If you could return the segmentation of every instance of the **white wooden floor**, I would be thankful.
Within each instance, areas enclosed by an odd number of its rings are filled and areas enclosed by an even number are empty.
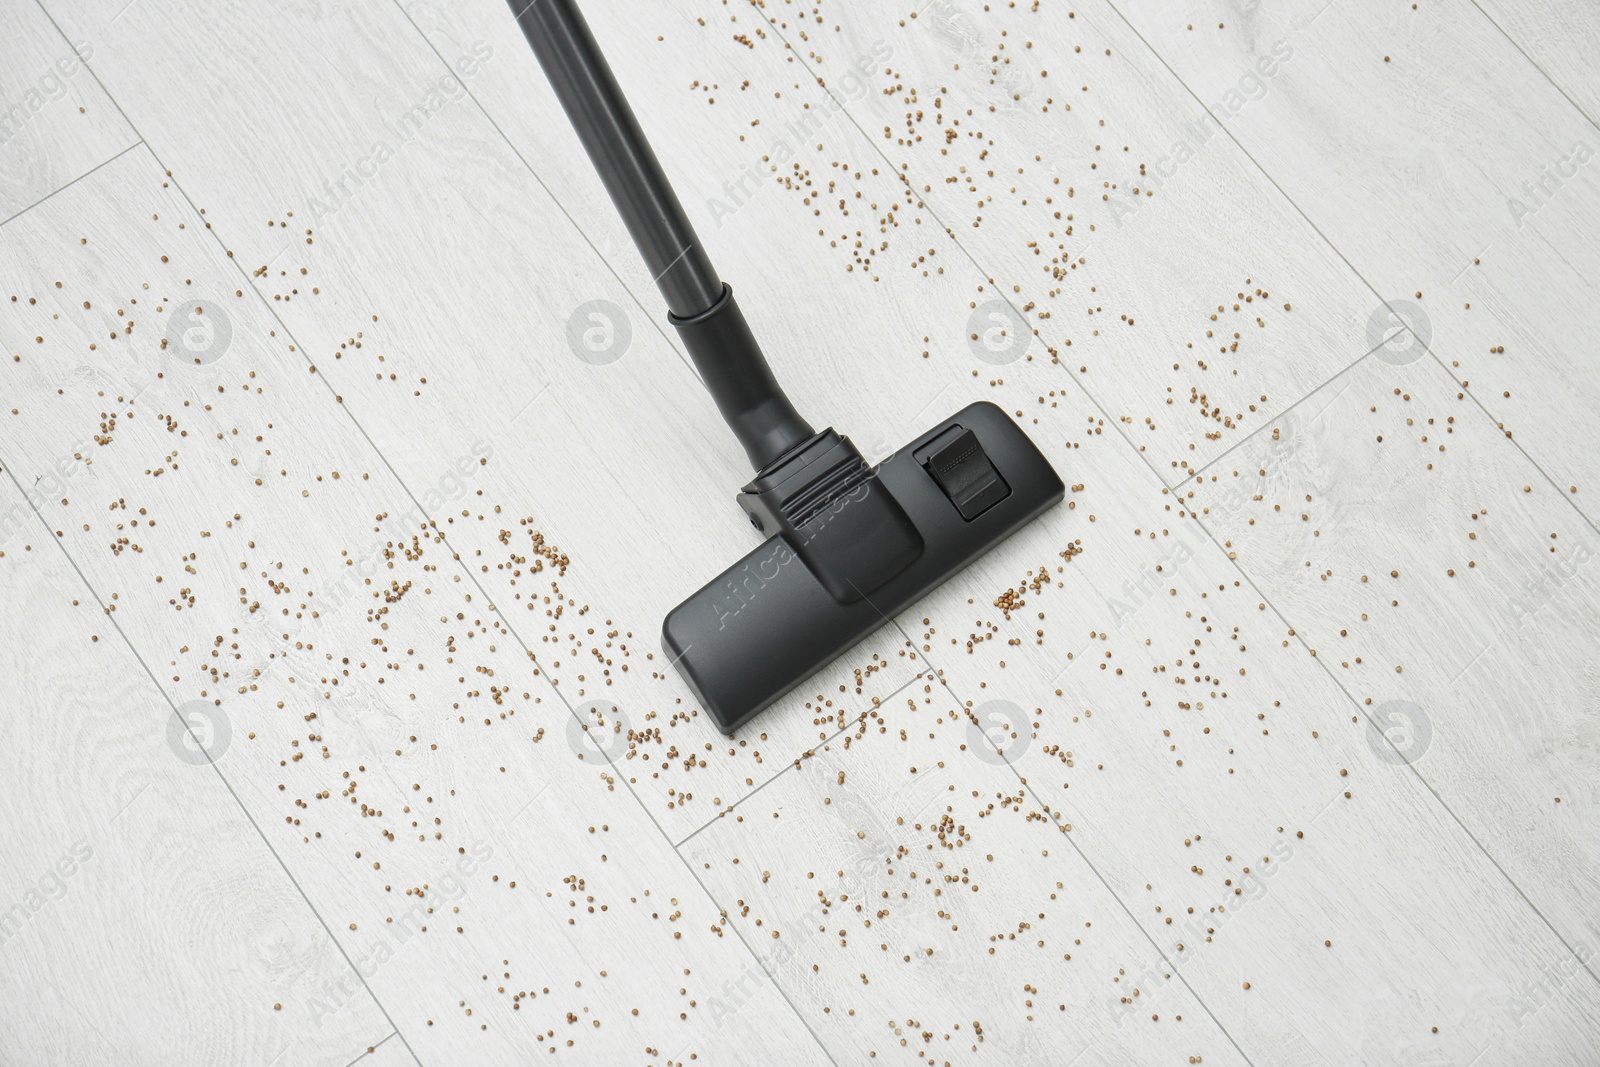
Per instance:
[[[663,320],[661,301],[501,0],[8,0],[0,51],[0,529],[0,1064],[495,1064],[1600,1065],[1600,362],[1600,8],[1551,0],[1257,0],[844,3],[589,0],[583,5],[657,150],[800,410],[881,455],[976,398],[1011,409],[1071,486],[1066,502],[729,739],[702,716],[657,644],[664,612],[753,545],[732,497],[749,472]],[[1032,327],[1025,354],[1004,365],[968,341],[994,312]],[[568,344],[597,306],[617,327],[609,363]]]

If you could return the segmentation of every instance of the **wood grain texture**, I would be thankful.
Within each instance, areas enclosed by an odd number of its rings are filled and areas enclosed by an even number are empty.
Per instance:
[[[1374,358],[1294,411],[1276,441],[1251,442],[1228,470],[1203,475],[1194,495],[1201,521],[1222,537],[1323,665],[1371,717],[1403,742],[1403,765],[1413,767],[1574,950],[1600,942],[1600,930],[1588,902],[1600,865],[1593,784],[1595,672],[1586,657],[1572,655],[1600,635],[1594,562],[1600,539],[1527,459],[1481,419],[1447,374],[1429,359],[1401,369]]]
[[[458,59],[476,65],[456,83],[472,86],[510,58],[527,62],[525,42],[473,41],[441,61],[398,9],[327,13],[341,28],[337,43],[321,44],[324,23],[267,14],[216,30],[202,70],[187,70],[222,107],[308,116],[296,126],[248,128],[218,120],[199,124],[167,105],[168,69],[190,59],[109,52],[99,67],[181,179],[188,167],[193,193],[242,263],[269,268],[259,287],[412,492],[448,505],[452,542],[496,601],[534,622],[526,634],[553,680],[577,706],[601,698],[618,705],[645,742],[631,747],[636,785],[655,794],[672,840],[680,840],[733,799],[916,674],[915,661],[886,636],[871,637],[791,698],[726,761],[686,764],[709,743],[687,692],[656,651],[659,621],[672,606],[754,546],[756,539],[731,499],[749,469],[696,380],[662,337],[660,314],[645,316],[465,94],[437,89]],[[630,318],[631,345],[616,363],[597,367],[577,359],[566,341],[569,320],[596,298],[609,301]],[[894,411],[861,425],[864,445],[885,452],[962,402],[941,383],[905,393]],[[544,615],[550,582],[516,566],[536,526],[577,561],[558,583],[584,626],[558,625]],[[391,86],[327,106],[319,80],[325,66],[357,68]],[[449,468],[477,442],[487,443],[499,460],[461,480]],[[284,33],[308,42],[289,58],[239,43]],[[938,302],[957,337],[969,313],[953,297]],[[494,522],[461,521],[469,503],[503,509]],[[583,548],[626,565],[588,568]],[[316,429],[282,433],[282,449]],[[259,158],[282,159],[282,167],[251,168]]]
[[[760,1036],[784,1042],[802,1063],[824,1057],[771,983],[750,993],[760,1010],[721,1030],[701,1025],[711,991],[750,957],[737,939],[705,937],[721,913],[638,804],[587,753],[570,711],[472,586],[458,562],[271,318],[266,303],[243,290],[223,249],[146,151],[128,154],[6,227],[20,253],[6,259],[0,286],[24,295],[26,329],[7,318],[4,343],[29,355],[5,366],[13,404],[0,443],[25,482],[76,450],[92,454],[97,480],[72,483],[49,508],[66,548],[177,705],[194,702],[231,728],[232,743],[215,761],[416,1055],[423,1061],[521,1061],[559,1045],[610,1063],[670,1044],[721,1061]],[[307,1033],[353,1009],[353,988],[336,984],[297,991]],[[482,457],[468,451],[442,465],[451,479]]]
[[[1411,5],[1320,4],[1306,3],[1241,10],[1217,1],[1189,21],[1131,5],[1121,6],[1143,35],[1202,98],[1220,93],[1279,37],[1292,40],[1295,54],[1261,99],[1233,117],[1228,129],[1395,311],[1392,322],[1375,321],[1377,331],[1412,322],[1435,356],[1458,378],[1494,424],[1507,431],[1592,522],[1600,516],[1584,498],[1596,470],[1594,409],[1600,400],[1600,376],[1584,345],[1600,326],[1600,308],[1591,297],[1600,279],[1600,132],[1471,2]],[[1585,38],[1580,16],[1573,38]]]
[[[1600,48],[1600,11],[1591,6],[1553,3],[1548,0],[1478,0],[1478,6],[1528,59],[1594,124],[1600,121],[1600,88],[1593,75],[1592,58]]]
[[[1515,887],[1501,883],[1492,893],[1504,918],[1519,916],[1523,934],[1537,937],[1537,951],[1518,955],[1515,964],[1504,971],[1481,974],[1482,985],[1467,989],[1439,982],[1423,983],[1436,1014],[1444,1014],[1458,1020],[1483,1013],[1475,1000],[1482,999],[1493,988],[1502,999],[1499,1019],[1468,1032],[1459,1027],[1448,1041],[1455,1043],[1450,1052],[1464,1052],[1468,1058],[1501,1040],[1502,1033],[1516,1033],[1518,1041],[1547,1042],[1546,1051],[1559,1057],[1579,1055],[1582,1048],[1583,1019],[1592,1005],[1586,996],[1586,979],[1575,988],[1575,1000],[1567,1006],[1565,1022],[1552,1024],[1552,1033],[1542,1036],[1518,1032],[1511,1024],[1518,1018],[1517,1001],[1508,994],[1544,973],[1545,969],[1572,965],[1572,954],[1523,907]],[[1426,819],[1407,830],[1412,847],[1425,851],[1444,827],[1450,827],[1451,850],[1447,858],[1440,857],[1432,870],[1411,872],[1405,877],[1419,879],[1419,884],[1433,884],[1452,877],[1454,888],[1447,922],[1477,931],[1481,904],[1477,898],[1481,884],[1487,880],[1500,881],[1490,858],[1480,851],[1468,833],[1453,825],[1448,813],[1438,803],[1431,803],[1424,787],[1411,782],[1403,803],[1410,805],[1422,803],[1430,810]],[[1402,1024],[1399,1017],[1384,1017],[1389,1010],[1383,1000],[1373,1000],[1358,978],[1350,988],[1338,993],[1347,1013],[1374,1021],[1360,1031],[1324,1035],[1325,1041],[1312,1041],[1312,1047],[1338,1048],[1340,1041],[1346,1042],[1346,1055],[1401,1056],[1421,1048],[1427,1039],[1400,1035],[1390,1032]],[[1359,896],[1333,904],[1323,904],[1320,911],[1285,910],[1273,925],[1264,924],[1253,931],[1238,931],[1233,935],[1259,950],[1287,931],[1300,931],[1315,922],[1336,914],[1354,929],[1369,930],[1379,926],[1378,922],[1353,920],[1362,906],[1387,909],[1389,901],[1364,904]],[[1157,567],[1174,565],[1173,550],[1169,548],[1147,565],[1134,564],[1121,571],[1133,582],[1133,594],[1113,586],[1109,594],[1100,596],[1112,620],[1121,621],[1131,607],[1150,595],[1148,588],[1138,588],[1155,575]],[[1347,859],[1366,855],[1381,845],[1389,845],[1393,835],[1381,813],[1386,810],[1386,798],[1378,800],[1369,813],[1353,821],[1344,832]],[[1057,552],[1035,552],[1032,558],[1008,546],[996,556],[994,589],[1017,583],[1018,571],[1034,569],[1018,565],[1022,559],[1032,564],[1036,558],[1052,558]],[[1230,829],[1226,832],[1231,841],[1241,830],[1244,820],[1253,808],[1263,827],[1278,823],[1282,816],[1270,808],[1240,807],[1238,800],[1228,799],[1215,812],[1219,819],[1226,815]],[[1333,713],[1342,706],[1347,713],[1353,709],[1324,677],[1299,693],[1297,702]],[[527,130],[560,129],[553,119],[542,123],[538,117],[517,119],[518,111],[508,104],[522,95],[508,91],[501,93],[502,106],[488,105],[497,114],[507,114],[506,127],[521,125]],[[1214,546],[1198,540],[1184,545],[1183,555],[1209,557],[1212,571],[1225,575],[1229,570]],[[1286,658],[1274,659],[1269,677],[1288,683],[1296,678],[1297,669],[1289,666]],[[1127,486],[1141,480],[1138,469],[1120,470],[1120,476],[1106,477],[1106,484],[1125,492]],[[1271,1047],[1297,1036],[1300,1030],[1292,1029],[1284,1033],[1257,1033],[1258,1047]],[[1365,335],[1367,322],[1362,314],[1352,315],[1340,328],[1352,335]],[[1359,951],[1374,959],[1382,959],[1391,942],[1382,937]],[[1183,627],[1176,619],[1158,619],[1150,623],[1153,633],[1170,633]],[[1430,897],[1426,902],[1418,895],[1403,902],[1402,912],[1438,907]],[[1322,859],[1321,877],[1333,878],[1339,862],[1336,851]],[[1303,991],[1294,989],[1273,1019],[1292,1017],[1293,1005]],[[1274,762],[1262,774],[1269,780],[1297,781],[1297,775],[1283,776],[1283,768]],[[1499,469],[1514,468],[1520,458],[1509,448],[1499,453]],[[619,63],[625,79],[630,71],[642,77],[643,59]],[[1509,947],[1504,943],[1483,949],[1484,958],[1499,958]],[[1357,753],[1367,755],[1369,769],[1381,766],[1381,758],[1368,748],[1358,748]],[[1528,772],[1528,781],[1543,781],[1543,774],[1515,760],[1517,770]],[[1417,980],[1406,971],[1392,975],[1397,987]],[[1113,465],[1104,461],[1087,467],[1101,474]],[[1407,784],[1381,780],[1387,790],[1404,789]],[[1153,857],[1147,857],[1135,868],[1148,873]],[[682,166],[693,167],[688,151],[680,151]],[[1423,1034],[1421,1017],[1413,1021],[1415,1035]],[[1495,1055],[1517,1055],[1509,1049],[1495,1047]],[[1130,834],[1131,840],[1148,841],[1149,834]],[[1009,572],[1012,579],[1008,584],[998,580],[998,576]],[[757,203],[754,199],[742,210],[756,211]],[[620,40],[626,40],[619,26],[612,33]],[[1308,806],[1310,798],[1299,796],[1300,806]],[[489,90],[480,85],[475,90],[486,97]],[[1330,1052],[1328,1062],[1338,1062],[1338,1054]],[[1468,871],[1469,875],[1450,875],[1456,869]],[[964,597],[959,593],[946,599],[957,602]],[[1404,849],[1390,851],[1392,856],[1404,855]],[[1127,888],[1135,888],[1135,879],[1129,878]],[[950,623],[952,613],[946,613],[942,621]],[[1056,539],[1063,545],[1069,539],[1059,535]],[[1251,949],[1241,953],[1242,958],[1250,958]],[[650,68],[652,74],[659,73],[659,65]],[[912,614],[921,615],[927,608],[920,608]],[[1125,802],[1117,810],[1126,810],[1130,805]],[[944,661],[935,656],[934,662],[942,666]],[[1081,424],[1087,420],[1082,417],[1072,421]],[[1365,934],[1359,933],[1352,936],[1365,939]],[[697,136],[692,141],[698,145],[701,139]],[[1353,843],[1366,838],[1365,844]],[[764,115],[760,121],[772,121]],[[931,598],[936,604],[942,597]],[[1329,795],[1338,795],[1337,788]]]
[[[0,471],[0,508],[8,534],[0,550],[0,655],[6,744],[0,757],[0,818],[6,827],[0,874],[0,1059],[9,1064],[112,1062],[134,1064],[280,1063],[344,1067],[389,1027],[307,903],[198,749],[174,729],[179,720],[36,514],[64,492],[58,472],[26,481],[27,497]],[[325,987],[343,984],[355,990],[345,1011],[317,1025],[305,1005]],[[74,491],[98,480],[98,473],[69,458],[63,466]]]
[[[992,595],[975,605],[941,591],[901,623],[948,685],[954,706],[968,708],[1081,849],[1253,1062],[1339,1063],[1518,1062],[1526,1056],[1578,1063],[1591,1056],[1597,985],[1559,935],[1575,936],[1570,926],[1549,927],[1494,866],[1511,855],[1498,837],[1481,848],[1429,791],[1370,734],[1359,705],[1337,687],[1296,637],[1301,605],[1254,578],[1249,554],[1238,552],[1242,571],[1120,442],[1087,437],[1075,455],[1082,480],[1071,510],[1053,512],[971,569]],[[1265,434],[1235,483],[1196,491],[1204,522],[1249,528],[1239,498],[1259,492],[1253,470],[1277,471],[1276,444]],[[1495,759],[1508,777],[1547,783],[1549,764],[1504,738]],[[1262,562],[1263,573],[1314,583],[1321,570],[1316,553],[1310,572],[1291,549]],[[1565,999],[1537,1016],[1526,1010],[1528,987],[1556,973]],[[1568,697],[1541,737],[1571,737],[1579,700]],[[1504,441],[1479,460],[1504,477],[1522,457]],[[1559,899],[1563,886],[1524,869],[1519,880]],[[1306,507],[1288,485],[1258,509]],[[1589,844],[1569,834],[1562,853],[1580,870]],[[1127,968],[1139,974],[1162,964],[1156,956]],[[1306,552],[1332,551],[1327,530]],[[1340,463],[1341,485],[1362,467]],[[1492,790],[1475,813],[1496,806]]]
[[[1163,960],[1028,788],[986,747],[972,748],[970,725],[940,684],[916,685],[797,768],[786,772],[683,847],[720,895],[744,905],[729,920],[762,946],[766,968],[811,1018],[837,1063],[894,1062],[1073,1064],[1248,1062],[1179,978],[1157,993],[1139,963]]]
[[[84,66],[102,38],[99,26],[70,43],[63,39],[44,11],[31,0],[14,4],[7,12],[7,29],[0,43],[0,221],[10,218],[134,144],[138,138]]]
[[[658,297],[503,3],[211,4],[182,0],[46,5],[67,37],[98,35],[92,66],[143,145],[0,229],[0,346],[0,449],[25,485],[66,463],[50,524],[173,701],[210,700],[234,733],[217,765],[386,1012],[343,1062],[745,1062],[756,1048],[793,1063],[1587,1064],[1598,1059],[1589,890],[1597,879],[1591,674],[1567,649],[1594,643],[1593,530],[1517,446],[1561,472],[1475,382],[1465,397],[1464,327],[1426,296],[1435,363],[1394,330],[1367,259],[1424,262],[1445,230],[1492,226],[1501,207],[1451,173],[1451,206],[1380,197],[1382,169],[1418,144],[1460,166],[1463,117],[1416,87],[1391,100],[1355,58],[1401,23],[1352,0],[1328,10],[1218,11],[1210,38],[1157,13],[1078,5],[767,6],[583,4],[658,151],[801,411],[880,456],[973,399],[995,400],[1025,426],[1071,486],[1067,502],[727,739],[711,728],[657,646],[661,615],[755,543],[730,497],[749,472],[660,315]],[[1422,15],[1428,83],[1568,134],[1573,108],[1481,14]],[[1474,306],[1554,342],[1587,311],[1526,326],[1587,282],[1587,252],[1552,234],[1565,275],[1527,250]],[[1529,407],[1549,443],[1583,434],[1584,367],[1537,351]],[[361,1001],[341,982],[296,988],[297,1040],[352,1021]],[[997,320],[1039,329],[1014,362],[975,341]],[[1592,198],[1572,181],[1534,222],[1585,225]],[[1253,89],[1239,80],[1290,34],[1294,51]],[[1468,76],[1481,67],[1528,97],[1508,106]],[[1511,129],[1493,150],[1508,159],[1546,134]],[[52,1022],[68,1007],[18,985]]]
[[[845,158],[900,176],[915,202],[953,235],[960,252],[1035,332],[1035,359],[1057,359],[1096,399],[1107,415],[1171,485],[1370,349],[1358,329],[1372,310],[1373,296],[1167,70],[1104,5],[993,5],[941,0],[906,10],[879,5],[821,4],[813,17],[785,4],[751,25],[752,12],[718,11],[696,33],[678,82],[710,78],[703,52],[718,47],[764,59],[769,84],[820,76],[858,130],[795,140],[806,158],[821,141],[824,159]],[[715,111],[732,106],[742,122],[760,103],[726,79],[720,92],[680,93]],[[619,76],[653,77],[662,45],[634,38],[635,56]],[[781,178],[791,167],[775,156]],[[669,100],[656,104],[665,123]]]

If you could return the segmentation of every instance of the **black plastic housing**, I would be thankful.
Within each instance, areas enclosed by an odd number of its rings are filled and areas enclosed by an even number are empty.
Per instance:
[[[724,284],[719,299],[707,309],[687,318],[669,312],[669,321],[676,329],[723,418],[745,450],[754,469],[760,471],[814,434],[811,425],[797,412],[777,382],[733,294],[732,287]]]
[[[759,532],[782,536],[830,595],[843,604],[861,600],[911,565],[923,551],[923,542],[913,522],[893,496],[879,485],[875,474],[852,443],[829,427],[792,451],[746,486],[738,500]]]
[[[847,524],[851,508],[886,493],[885,511],[904,513],[922,547],[897,573],[855,600],[841,599],[815,571],[792,533],[778,533],[670,612],[663,625],[663,643],[676,667],[722,732],[731,732],[1064,497],[1064,484],[1024,431],[995,405],[979,401],[934,427],[879,464],[867,490],[842,508],[833,522]],[[934,461],[948,430],[969,430],[980,449],[974,456],[961,456],[978,475],[952,479],[948,490],[925,464]],[[986,458],[1003,487],[1002,494],[981,467],[969,464]],[[950,494],[968,492],[968,519]]]
[[[816,433],[784,395],[729,288],[719,278],[574,0],[508,0],[511,9],[665,299],[670,317],[713,399],[758,473],[738,501],[768,541],[667,615],[662,643],[718,727],[730,732],[1063,497],[1063,484],[1023,431],[993,404],[976,403],[926,433],[875,468],[869,468],[851,442],[829,428]]]

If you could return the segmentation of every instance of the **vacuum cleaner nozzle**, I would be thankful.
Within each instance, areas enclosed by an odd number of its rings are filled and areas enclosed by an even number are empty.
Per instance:
[[[671,321],[720,413],[758,473],[738,501],[767,542],[668,614],[662,636],[673,661],[719,727],[730,732],[1062,498],[1063,483],[1024,432],[993,404],[974,403],[872,468],[849,440],[830,429],[815,431],[783,394],[729,286],[719,278],[574,0],[509,0],[510,7],[664,297]]]
[[[998,406],[979,401],[929,430],[871,469],[848,440],[826,429],[778,460],[740,494],[740,503],[768,540],[673,610],[663,624],[663,642],[672,660],[721,731],[735,729],[1063,498],[1064,484],[1025,433]]]

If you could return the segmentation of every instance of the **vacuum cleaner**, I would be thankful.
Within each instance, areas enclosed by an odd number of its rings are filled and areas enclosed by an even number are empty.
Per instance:
[[[574,0],[509,0],[514,14],[666,302],[670,321],[722,416],[748,456],[755,473],[736,500],[764,542],[667,614],[661,638],[671,661],[719,728],[729,734],[1064,497],[1063,482],[1024,431],[993,403],[976,402],[934,426],[876,465],[869,465],[849,438],[830,428],[815,431],[781,390],[729,285],[720,280]]]

